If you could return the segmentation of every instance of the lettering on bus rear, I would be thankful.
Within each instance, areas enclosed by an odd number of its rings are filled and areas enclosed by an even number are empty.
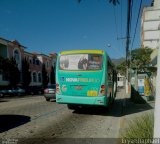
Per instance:
[[[93,83],[99,83],[100,81],[100,79],[98,78],[66,78],[62,77],[64,78],[60,78],[61,82],[81,82],[88,83],[86,82]]]

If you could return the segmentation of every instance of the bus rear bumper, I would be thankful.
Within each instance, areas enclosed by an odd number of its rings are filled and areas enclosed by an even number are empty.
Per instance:
[[[68,96],[60,95],[56,95],[56,102],[60,104],[78,104],[82,105],[80,104],[84,105],[82,104],[87,105],[94,105],[107,106],[108,102],[108,99],[104,96],[88,97],[87,95],[86,97],[82,96],[70,96],[66,95]]]

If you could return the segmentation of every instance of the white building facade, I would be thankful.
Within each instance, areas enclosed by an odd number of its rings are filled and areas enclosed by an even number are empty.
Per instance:
[[[153,2],[153,6],[149,7],[144,7],[143,9],[141,21],[141,43],[142,47],[148,47],[154,49],[158,47],[158,42],[160,38],[159,39],[160,23],[160,0],[154,0]]]

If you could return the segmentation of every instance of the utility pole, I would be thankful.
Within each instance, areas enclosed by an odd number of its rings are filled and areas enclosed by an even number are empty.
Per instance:
[[[130,29],[131,15],[130,16],[131,10],[131,0],[128,0],[128,4],[127,17],[127,24],[126,39],[126,94],[128,94],[129,93],[128,88],[130,87],[128,87],[130,83],[129,76],[129,50],[130,36]]]

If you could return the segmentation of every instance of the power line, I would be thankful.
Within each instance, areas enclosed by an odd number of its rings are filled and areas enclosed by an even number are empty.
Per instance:
[[[133,44],[134,42],[137,29],[138,22],[139,18],[142,5],[142,0],[140,2],[140,3],[138,15],[137,19],[136,24],[135,30],[132,43],[131,47],[131,51],[133,48]]]

